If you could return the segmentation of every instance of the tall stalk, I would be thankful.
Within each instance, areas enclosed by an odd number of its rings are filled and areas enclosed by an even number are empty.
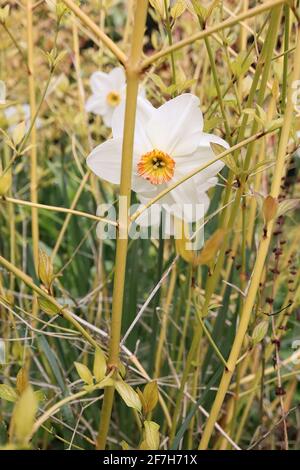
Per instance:
[[[27,30],[28,52],[28,76],[29,98],[31,117],[35,116],[36,112],[35,78],[34,77],[34,56],[33,25],[33,4],[32,0],[27,0]],[[36,127],[36,121],[32,127],[30,138],[31,147],[30,152],[30,187],[31,203],[38,203],[38,188],[37,165]],[[32,207],[31,211],[32,229],[33,251],[33,258],[36,272],[37,272],[39,243],[39,235],[38,212],[37,208]]]
[[[139,0],[136,4],[132,37],[131,51],[126,66],[127,83],[125,113],[125,119],[123,137],[120,195],[126,202],[127,209],[130,207],[132,162],[137,99],[144,32],[148,4],[148,0]],[[108,368],[117,370],[118,366],[123,304],[128,240],[128,233],[127,229],[128,219],[128,211],[119,211],[119,228],[116,247],[115,272],[113,294],[111,328],[111,335],[109,347],[109,351]],[[109,387],[105,390],[102,407],[99,433],[97,439],[97,449],[105,449],[111,416],[114,396],[114,387]]]

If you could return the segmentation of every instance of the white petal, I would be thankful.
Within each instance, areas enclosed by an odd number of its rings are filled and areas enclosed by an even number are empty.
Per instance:
[[[25,104],[21,105],[11,106],[9,107],[4,109],[4,113],[6,117],[8,120],[12,118],[17,121],[26,121],[31,118],[30,117],[30,108],[29,104]]]
[[[88,99],[86,103],[85,108],[87,112],[91,112],[97,115],[103,115],[106,111],[108,107],[108,106],[103,95],[99,95],[93,94]]]
[[[202,205],[203,203],[204,210],[204,214],[206,213],[209,207],[210,203],[210,199],[206,192],[201,192],[199,193],[198,194],[198,201],[201,201]]]
[[[199,199],[196,185],[194,181],[190,180],[186,182],[173,189],[166,197],[165,196],[162,200],[165,210],[178,217],[187,221],[192,222],[198,220],[202,218],[205,211],[204,202]]]
[[[117,90],[119,90],[125,85],[126,81],[125,73],[123,68],[121,67],[116,67],[110,71],[108,75],[110,82],[110,86],[111,90],[119,91]]]
[[[151,231],[151,237],[158,239],[159,237],[159,230],[161,219],[162,221],[162,232],[164,237],[168,239],[170,235],[174,235],[173,215],[168,212],[164,211],[164,206],[160,202],[156,202],[158,203],[153,204],[147,209],[136,219],[136,223],[144,227],[150,226],[156,229]],[[142,204],[141,207],[143,207],[150,202],[151,198],[147,198],[140,195],[138,196]]]
[[[138,162],[138,158],[134,157],[133,167],[132,188],[135,192],[144,196],[145,197],[153,198],[154,197],[160,192],[163,190],[164,186],[162,185],[154,185],[152,184],[147,180],[139,176],[136,172],[136,166]]]
[[[178,179],[184,175],[186,175],[194,170],[196,170],[205,164],[208,163],[216,158],[216,156],[210,146],[209,141],[205,141],[206,137],[201,138],[201,146],[198,147],[195,152],[190,155],[182,156],[176,159],[176,164],[175,169],[174,180]],[[220,160],[219,160],[209,165],[207,168],[206,168],[198,173],[192,178],[196,178],[199,184],[216,175],[224,167],[224,163]],[[217,136],[213,136],[218,140],[218,143],[222,142],[227,145],[229,145]]]
[[[25,127],[27,132],[29,130],[30,124],[31,113],[29,104],[19,104],[21,105],[11,106],[4,109],[4,113],[9,125],[8,129],[9,133],[12,133],[16,127],[20,122],[25,121]],[[41,127],[41,122],[38,118],[35,123],[36,124],[36,128]]]
[[[218,178],[216,177],[212,177],[208,179],[203,183],[199,183],[196,179],[197,193],[199,194],[203,193],[207,191],[211,188],[217,185],[218,181]]]
[[[116,184],[120,184],[121,165],[122,143],[121,139],[111,139],[101,144],[94,149],[87,158],[87,164],[90,169],[98,176],[103,179],[109,182]]]
[[[173,157],[190,154],[194,151],[199,144],[199,140],[200,134],[203,128],[203,118],[202,113],[199,107],[199,99],[195,96],[191,94],[183,94],[167,102],[157,109],[153,115],[147,126],[147,133],[152,143],[153,147],[166,152]]]
[[[96,71],[91,75],[90,80],[90,85],[93,92],[93,93],[98,94],[103,94],[105,97],[111,88],[111,82],[108,74],[105,73],[100,71]]]
[[[213,134],[203,133],[201,133],[200,146],[205,145],[209,146],[211,142],[212,143],[215,143],[221,145],[224,149],[229,149],[230,147],[229,145],[225,140],[218,136]]]
[[[146,99],[146,92],[143,86],[141,85],[139,85],[138,94],[141,98]]]
[[[115,110],[115,108],[108,106],[103,114],[103,118],[104,122],[107,127],[111,127],[112,125],[112,120]]]
[[[135,130],[134,145],[137,153],[141,155],[146,152],[152,150],[151,142],[149,140],[145,132],[146,125],[155,110],[155,109],[149,101],[144,99],[139,96],[137,100],[136,121],[135,126]],[[112,126],[113,136],[119,138],[123,137],[124,120],[125,112],[125,99],[116,109],[113,115],[112,122]]]
[[[141,215],[137,218],[135,222],[142,227],[155,226],[159,227],[160,223],[161,213],[161,206],[158,204],[153,204],[153,205],[143,211]],[[139,210],[144,209],[146,203],[144,203],[140,205]]]

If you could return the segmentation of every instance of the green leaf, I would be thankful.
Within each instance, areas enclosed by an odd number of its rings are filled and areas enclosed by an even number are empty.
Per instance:
[[[4,81],[0,80],[0,104],[5,104],[6,100],[6,85]]]
[[[4,384],[0,384],[0,399],[2,399],[6,400],[10,402],[14,402],[17,400],[18,396],[16,392],[11,386]]]
[[[16,146],[20,143],[23,138],[24,137],[26,128],[25,121],[22,121],[22,122],[16,125],[12,133],[12,139],[15,146]]]
[[[246,73],[249,69],[251,65],[253,58],[252,59],[252,54],[248,54],[248,52],[246,51],[242,51],[244,52],[239,53],[235,60],[231,63],[231,69],[233,74],[238,78],[239,78]]]
[[[159,447],[159,428],[160,426],[156,423],[152,421],[149,421],[145,420],[144,422],[145,436],[145,440],[150,451],[151,450],[157,450]]]
[[[144,408],[145,414],[146,414],[150,412],[154,409],[157,404],[159,397],[157,384],[156,380],[151,382],[147,383],[143,391],[143,395],[145,406],[144,404],[145,410]]]
[[[288,199],[284,200],[279,203],[277,213],[277,217],[279,217],[282,215],[284,215],[289,211],[297,209],[300,205],[300,199],[298,198],[296,199]]]
[[[60,310],[49,300],[43,297],[38,297],[38,304],[40,309],[47,314],[51,316],[53,316],[59,313]]]
[[[86,365],[83,364],[78,362],[74,362],[77,372],[79,376],[86,384],[91,385],[93,384],[93,376],[92,374]]]
[[[158,88],[164,93],[168,93],[168,88],[164,83],[160,77],[159,75],[152,73],[150,76],[151,79]]]
[[[183,0],[177,0],[176,3],[174,3],[171,9],[170,13],[173,19],[175,20],[181,16],[184,12],[186,9],[186,2]]]
[[[38,401],[36,395],[33,390],[33,388],[29,385],[22,394],[15,406],[12,417],[12,427],[11,425],[12,432],[11,434],[12,440],[20,444],[25,445],[28,443],[32,430],[35,418],[36,413],[38,408]]]
[[[129,444],[124,440],[122,440],[120,444],[122,448],[123,451],[128,450],[130,450]]]
[[[259,323],[256,326],[253,331],[252,336],[253,344],[255,345],[262,341],[266,335],[268,330],[269,322],[268,320],[264,320]]]
[[[100,348],[96,348],[93,367],[93,372],[96,382],[100,382],[105,376],[107,368],[105,356],[103,352]]]
[[[20,395],[22,394],[27,387],[28,385],[28,374],[26,368],[22,367],[19,371],[16,378],[16,387],[19,394]]]
[[[12,171],[13,170],[9,169],[4,173],[0,174],[0,196],[3,196],[7,193],[10,188],[12,184]]]
[[[8,3],[7,5],[4,5],[6,6],[0,8],[0,21],[3,23],[5,23],[6,19],[8,18],[9,14],[10,7]]]
[[[44,286],[48,289],[50,288],[54,278],[52,261],[50,256],[47,255],[44,251],[40,249],[39,251],[38,264],[38,274],[40,279]]]
[[[266,224],[277,216],[278,203],[277,199],[273,198],[270,194],[264,199],[263,206],[263,211],[264,219]]]
[[[115,387],[121,397],[128,407],[131,407],[135,409],[140,412],[142,407],[140,399],[138,395],[131,386],[126,383],[123,380],[119,379],[115,382]]]

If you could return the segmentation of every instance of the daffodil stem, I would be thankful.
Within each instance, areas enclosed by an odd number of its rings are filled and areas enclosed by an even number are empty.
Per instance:
[[[169,12],[167,0],[164,0],[164,4],[166,20],[165,23],[169,46],[172,46],[173,42],[172,37],[172,32],[169,14]],[[176,70],[174,53],[172,50],[170,53],[170,58],[172,70],[172,82],[174,86],[176,83]]]
[[[153,304],[153,309],[151,331],[151,349],[155,350],[156,346],[157,334],[158,327],[157,314],[157,310],[159,306],[160,302],[161,295],[161,291],[158,291],[155,296]],[[162,277],[163,273],[164,253],[164,249],[163,226],[163,217],[161,213],[159,232],[159,243],[157,257],[158,255],[157,283]],[[150,365],[149,369],[151,373],[155,370],[155,365],[157,358],[158,352],[157,348],[157,354],[150,359]]]
[[[119,228],[116,247],[115,271],[112,306],[111,333],[109,349],[108,367],[117,369],[119,360],[119,354],[121,330],[123,304],[128,241],[128,232],[127,228],[128,222],[128,209],[130,204],[132,169],[133,149],[135,122],[140,66],[144,33],[148,3],[148,0],[139,0],[136,5],[133,28],[131,51],[126,67],[127,80],[125,114],[125,119],[123,137],[122,157],[120,191],[120,198],[126,201],[126,206],[124,211],[119,210]],[[98,450],[105,449],[111,416],[114,397],[114,387],[109,387],[105,390],[100,421],[100,427],[97,439],[97,446]]]
[[[227,114],[225,108],[224,104],[224,100],[222,96],[222,91],[219,83],[217,70],[216,67],[215,63],[215,59],[213,55],[212,49],[210,45],[209,40],[206,36],[204,40],[208,55],[212,73],[217,94],[220,108],[223,119],[226,132],[226,138],[229,144],[232,145],[232,141],[229,122]],[[200,18],[198,16],[199,23],[201,24]]]
[[[9,28],[7,26],[5,22],[0,22],[1,25],[4,29],[16,48],[20,54],[23,60],[27,70],[27,73],[30,74],[30,71],[28,67],[27,58],[26,54],[22,48],[19,43],[11,32]]]
[[[206,449],[207,447],[221,408],[238,360],[246,332],[251,318],[251,314],[259,287],[259,283],[262,275],[271,240],[271,236],[274,224],[274,218],[268,222],[266,229],[266,235],[262,238],[259,246],[253,271],[241,318],[229,357],[227,362],[228,370],[224,371],[210,414],[199,445],[199,449]],[[288,91],[287,102],[284,119],[284,123],[281,134],[273,179],[270,194],[273,198],[277,199],[280,191],[281,178],[283,174],[285,166],[285,159],[286,149],[288,142],[294,108],[292,100],[292,88],[290,87]],[[294,56],[294,68],[292,77],[292,81],[299,79],[300,73],[300,62],[298,59],[300,55],[300,29],[298,25],[297,47]]]
[[[80,217],[84,217],[90,219],[94,221],[103,222],[117,227],[117,223],[115,221],[111,220],[92,214],[72,209],[73,208],[66,208],[58,206],[54,206],[37,203],[32,203],[34,202],[4,196],[6,197],[2,199],[2,201],[0,197],[0,203],[11,203],[17,205],[17,206],[34,207],[41,210],[46,210],[61,213],[66,213],[71,215],[75,215]]]
[[[285,21],[284,44],[284,50],[285,54],[283,60],[283,71],[282,86],[281,101],[280,105],[282,114],[283,114],[285,109],[286,103],[286,93],[288,85],[287,83],[288,77],[288,57],[289,59],[287,52],[289,49],[290,22],[290,10],[289,5],[285,5],[284,8]]]
[[[198,320],[204,333],[208,340],[210,344],[214,350],[217,356],[220,360],[224,367],[227,368],[226,360],[224,358],[217,345],[214,341],[209,331],[206,326],[204,321],[201,316],[201,312],[196,308],[197,310]]]
[[[29,98],[31,116],[36,115],[36,96],[35,87],[34,66],[33,57],[34,59],[33,26],[33,21],[32,0],[27,0],[27,30],[28,52],[28,66],[29,72],[28,76]],[[38,195],[37,190],[38,186],[37,167],[37,157],[36,134],[36,126],[34,122],[31,132],[30,137],[31,142],[30,157],[31,162],[30,167],[30,185],[31,203],[37,203],[38,199]],[[33,206],[31,210],[32,228],[33,254],[34,263],[36,272],[37,272],[39,243],[39,230],[38,213],[37,208]]]

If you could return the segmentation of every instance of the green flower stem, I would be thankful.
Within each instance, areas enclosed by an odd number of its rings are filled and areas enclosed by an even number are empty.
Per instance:
[[[217,356],[220,360],[224,367],[227,368],[227,364],[219,349],[214,341],[201,316],[201,311],[200,313],[198,308],[197,307],[197,312],[198,320],[204,333],[207,338],[209,342],[213,348]]]
[[[226,132],[226,139],[229,144],[232,145],[232,142],[229,122],[227,114],[225,109],[224,102],[222,95],[222,91],[219,83],[217,70],[216,68],[215,61],[212,50],[210,45],[209,40],[206,36],[204,39],[207,51],[209,58],[212,73],[216,89],[220,108],[223,119]]]
[[[172,37],[172,33],[168,8],[167,1],[168,0],[164,0],[164,4],[166,19],[165,25],[168,38],[169,46],[172,46],[173,42]],[[172,82],[175,86],[176,82],[176,73],[175,60],[174,53],[172,50],[170,53],[170,58],[172,70]]]
[[[28,66],[29,70],[28,79],[29,98],[30,110],[32,116],[36,115],[36,100],[35,81],[34,58],[33,24],[33,12],[32,7],[33,5],[32,0],[27,0],[27,44]],[[35,204],[38,202],[38,181],[37,168],[38,164],[37,159],[37,143],[36,126],[34,121],[31,128],[30,139],[31,146],[30,151],[30,194],[31,202]],[[36,274],[38,269],[39,249],[39,228],[38,211],[36,207],[32,206],[31,211],[31,228],[32,234],[33,256],[34,263]]]

